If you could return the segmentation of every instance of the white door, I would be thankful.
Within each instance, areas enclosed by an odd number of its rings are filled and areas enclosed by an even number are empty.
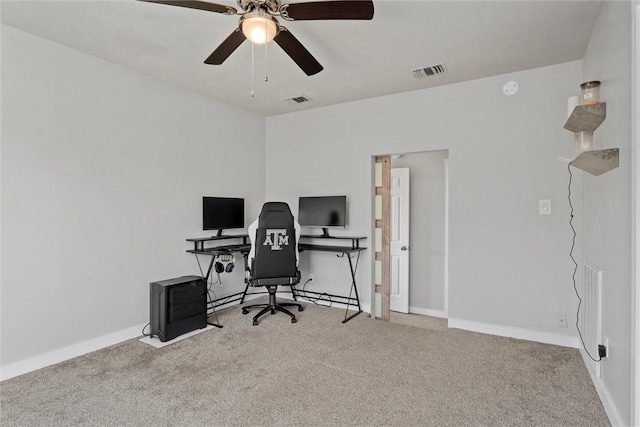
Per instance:
[[[409,168],[391,168],[390,209],[390,309],[397,312],[408,313],[409,309],[409,208],[410,204],[409,183]]]

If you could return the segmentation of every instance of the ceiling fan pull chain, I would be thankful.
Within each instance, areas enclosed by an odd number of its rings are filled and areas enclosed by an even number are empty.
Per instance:
[[[266,43],[264,44],[265,48],[265,51],[264,49],[265,55],[265,74],[264,81],[267,82],[268,82],[268,60],[267,49],[268,43]],[[268,22],[269,21],[265,20],[265,35],[268,34],[268,30],[267,26]]]
[[[267,49],[268,51],[267,45],[269,44],[265,44],[265,74],[264,81],[267,82],[268,82],[268,60]]]
[[[253,99],[254,95],[254,45],[255,44],[251,43],[251,96]]]

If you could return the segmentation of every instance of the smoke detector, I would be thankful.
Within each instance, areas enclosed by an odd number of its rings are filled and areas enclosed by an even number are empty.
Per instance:
[[[518,92],[519,88],[518,82],[514,81],[509,81],[503,85],[503,92],[505,96],[510,96],[514,95]]]

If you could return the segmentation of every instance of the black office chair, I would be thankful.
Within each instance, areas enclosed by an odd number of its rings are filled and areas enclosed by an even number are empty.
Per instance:
[[[279,202],[269,202],[264,204],[258,220],[258,225],[255,236],[249,236],[252,242],[254,254],[249,272],[248,282],[250,286],[263,286],[267,288],[269,295],[269,302],[265,304],[258,304],[245,306],[241,309],[243,314],[248,314],[251,308],[263,308],[258,314],[253,317],[253,325],[258,325],[258,319],[269,311],[273,314],[278,311],[289,315],[293,324],[297,322],[295,315],[285,308],[293,306],[298,307],[298,311],[303,311],[304,307],[297,303],[277,303],[276,298],[276,292],[279,285],[291,286],[295,296],[294,285],[300,282],[300,273],[297,267],[297,244],[293,216],[287,203]]]

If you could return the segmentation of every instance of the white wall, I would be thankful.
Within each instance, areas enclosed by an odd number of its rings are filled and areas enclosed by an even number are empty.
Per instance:
[[[410,311],[423,314],[430,313],[445,317],[445,192],[446,188],[445,169],[445,160],[448,156],[448,152],[444,150],[418,153],[408,153],[397,159],[391,158],[391,167],[408,167],[410,171],[410,235],[409,252],[410,268],[409,301]]]
[[[613,404],[608,410],[611,420],[626,425],[631,425],[632,386],[631,351],[632,294],[631,289],[631,124],[631,2],[605,2],[584,58],[584,80],[601,80],[601,99],[607,103],[607,118],[594,134],[594,149],[620,147],[620,167],[599,177],[584,174],[584,237],[583,256],[603,270],[602,301],[602,335],[610,340],[610,356],[602,362],[602,384],[605,394],[605,404]]]
[[[255,216],[264,199],[265,152],[264,143],[264,119],[152,78],[9,27],[2,26],[2,208],[2,365],[6,366],[63,348],[134,327],[138,335],[149,317],[149,282],[199,272],[194,256],[184,251],[191,248],[185,238],[209,235],[201,230],[201,196],[206,195],[246,197],[246,221]],[[226,288],[217,288],[218,295],[232,292],[231,282],[242,288],[242,268],[238,268],[234,278],[225,278]]]
[[[571,345],[576,345],[574,328],[557,329],[557,314],[574,312],[574,296],[571,281],[572,266],[568,257],[571,240],[566,199],[567,165],[556,161],[557,156],[569,157],[574,153],[570,135],[564,128],[567,100],[582,79],[582,63],[579,61],[440,87],[268,118],[266,126],[267,162],[266,197],[290,202],[295,210],[298,194],[347,194],[349,198],[349,228],[341,233],[368,235],[371,246],[371,155],[449,149],[450,195],[450,319],[489,330],[530,332],[532,338]],[[348,291],[348,281],[336,260],[308,253],[319,286],[334,291]],[[369,305],[371,280],[371,254],[368,250],[359,270],[360,295]],[[516,96],[506,97],[502,94],[502,85],[509,80],[518,80],[521,89]],[[552,199],[553,215],[538,216],[538,199]]]

